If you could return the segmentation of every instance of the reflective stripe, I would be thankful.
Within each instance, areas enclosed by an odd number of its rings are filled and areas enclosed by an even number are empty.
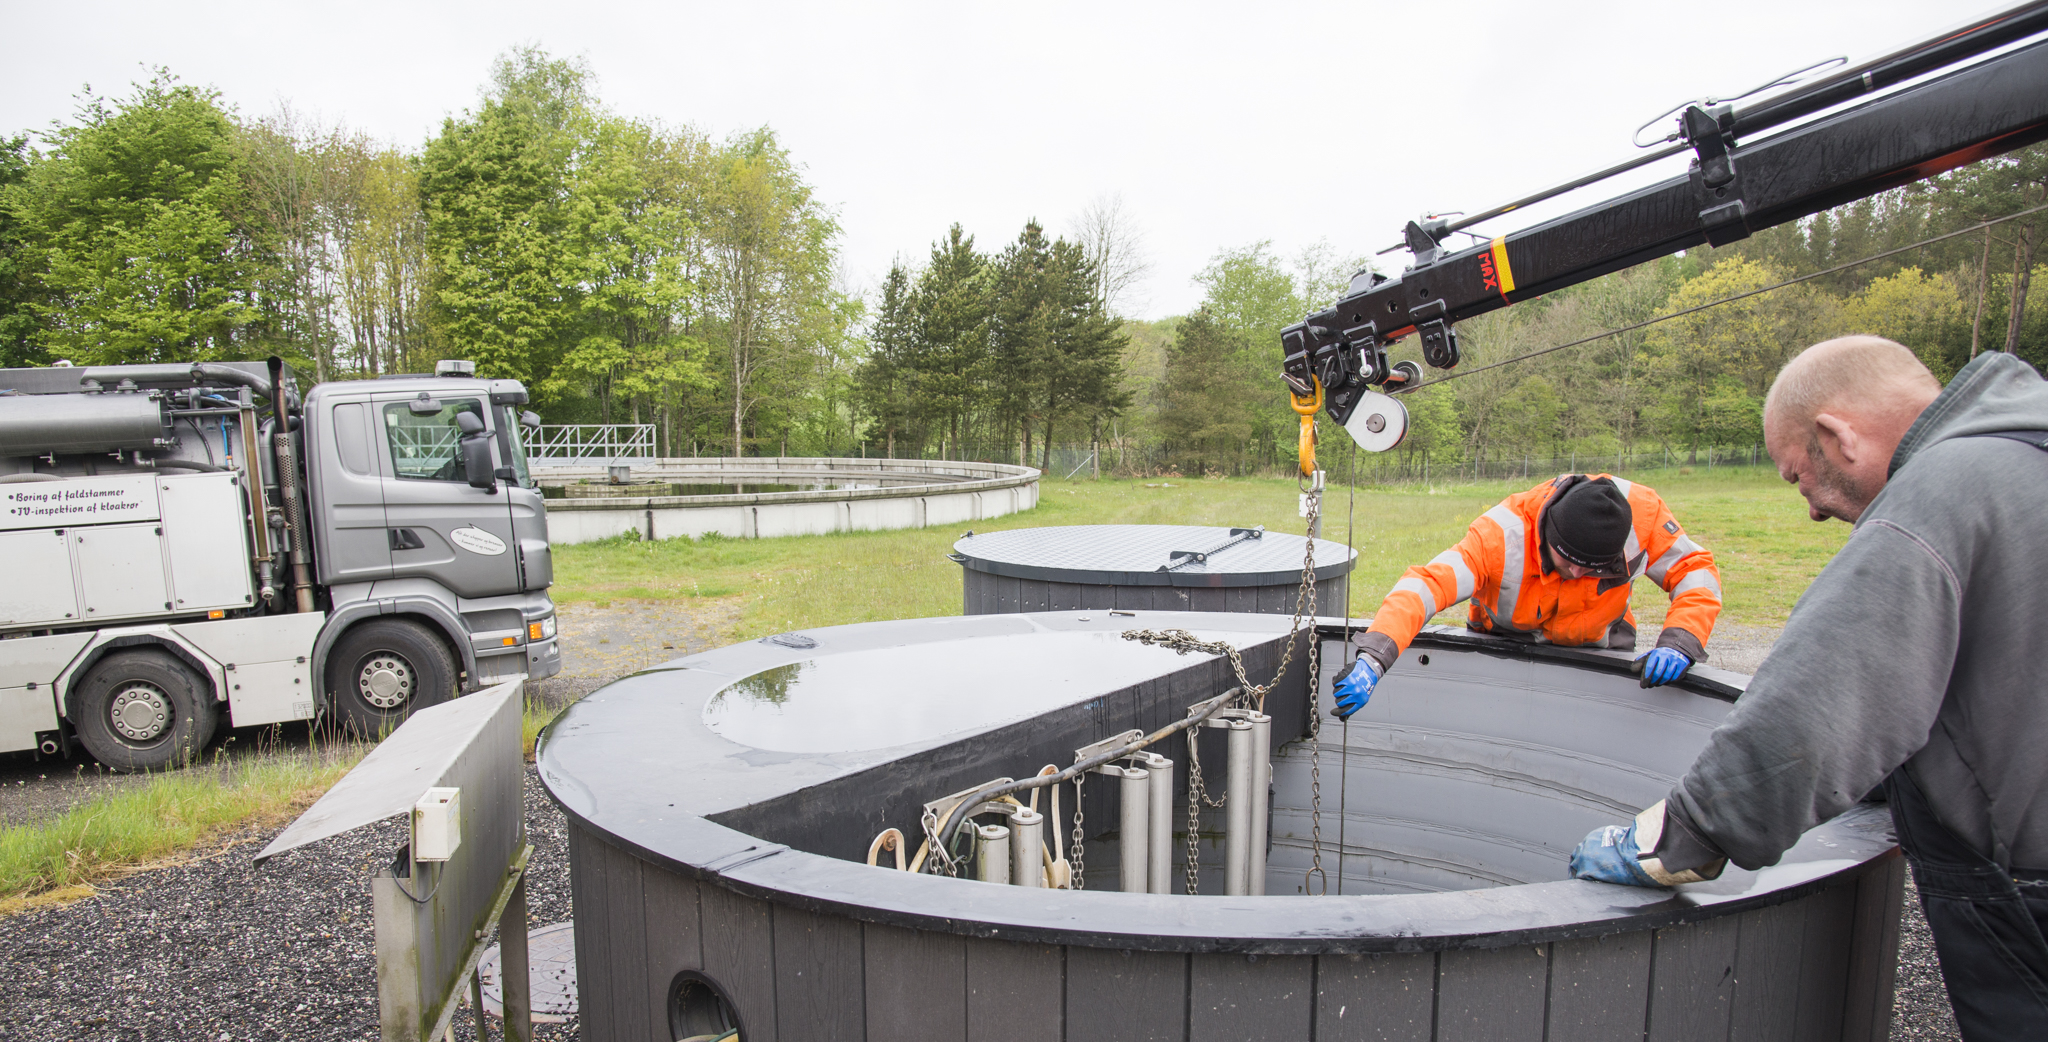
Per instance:
[[[1435,615],[1439,610],[1429,585],[1424,581],[1411,577],[1405,577],[1397,582],[1392,592],[1397,592],[1405,590],[1416,594],[1422,602],[1425,620]]]
[[[1671,595],[1673,599],[1690,590],[1705,589],[1711,592],[1716,602],[1720,602],[1722,598],[1720,584],[1711,570],[1702,569],[1688,574],[1672,588]]]
[[[1610,479],[1621,493],[1626,497],[1632,495],[1633,483],[1625,479],[1618,477],[1610,477]]]
[[[1491,613],[1496,627],[1517,629],[1513,619],[1525,566],[1526,533],[1522,518],[1504,503],[1488,510],[1483,516],[1497,524],[1503,533],[1503,562],[1499,588]]]
[[[1476,588],[1476,578],[1465,561],[1461,552],[1454,548],[1438,555],[1429,564],[1447,566],[1453,571],[1456,581],[1456,598],[1454,602],[1461,602],[1472,597]]]
[[[1641,574],[1640,567],[1645,556],[1633,525],[1630,526],[1623,550],[1623,563],[1630,568],[1630,578],[1633,579]]]
[[[1647,574],[1650,579],[1662,586],[1669,569],[1684,557],[1694,553],[1701,552],[1703,548],[1686,536],[1680,535],[1668,550],[1654,563],[1649,567]]]

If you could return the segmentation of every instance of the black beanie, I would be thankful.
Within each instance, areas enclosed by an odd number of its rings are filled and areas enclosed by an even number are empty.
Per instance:
[[[1559,556],[1574,564],[1603,571],[1612,571],[1625,566],[1624,549],[1633,524],[1632,511],[1625,496],[1609,479],[1602,478],[1573,484],[1546,511],[1546,538]]]

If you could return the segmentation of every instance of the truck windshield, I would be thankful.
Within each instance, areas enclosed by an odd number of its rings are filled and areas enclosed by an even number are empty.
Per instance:
[[[533,488],[524,441],[524,430],[519,423],[516,407],[500,405],[498,409],[499,427],[505,440],[501,444],[501,448],[518,476],[518,484],[522,487]]]
[[[455,418],[458,413],[469,412],[483,419],[484,413],[480,399],[443,399],[443,406],[436,414],[414,415],[410,403],[391,404],[384,407],[384,419],[395,475],[402,479],[465,481],[459,446],[461,434]]]

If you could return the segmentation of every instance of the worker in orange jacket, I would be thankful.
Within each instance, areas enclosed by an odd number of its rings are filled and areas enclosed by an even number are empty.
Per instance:
[[[1369,629],[1355,638],[1359,655],[1336,679],[1337,716],[1347,718],[1368,701],[1373,688],[1431,617],[1462,601],[1471,601],[1467,625],[1475,631],[1552,644],[1634,650],[1637,631],[1628,600],[1634,578],[1646,576],[1670,594],[1671,602],[1656,648],[1641,657],[1645,686],[1668,684],[1706,656],[1705,648],[1721,606],[1719,575],[1710,553],[1686,536],[1660,497],[1650,488],[1610,475],[1561,475],[1506,499],[1473,522],[1461,542],[1424,565],[1411,567],[1383,601]]]

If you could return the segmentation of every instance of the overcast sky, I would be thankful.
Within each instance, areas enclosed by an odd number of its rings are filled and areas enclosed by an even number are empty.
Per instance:
[[[1137,312],[1148,318],[1188,311],[1201,296],[1191,279],[1218,250],[1270,239],[1285,257],[1322,238],[1344,254],[1368,254],[1396,241],[1402,222],[1425,211],[1476,210],[1627,156],[1632,129],[1674,103],[1704,94],[1733,94],[1773,75],[1832,55],[1866,56],[1944,28],[1983,6],[1885,0],[1728,0],[1708,5],[1661,0],[1567,3],[1048,3],[1011,4],[490,2],[223,3],[0,0],[9,39],[0,72],[0,133],[41,129],[71,114],[81,84],[116,95],[160,64],[255,116],[287,102],[301,112],[413,148],[477,99],[494,55],[521,43],[589,61],[601,99],[617,112],[723,134],[770,125],[841,219],[845,276],[854,288],[873,288],[895,256],[918,261],[950,223],[961,222],[985,249],[1000,248],[1034,215],[1059,233],[1092,199],[1118,193],[1142,230],[1153,266]]]

